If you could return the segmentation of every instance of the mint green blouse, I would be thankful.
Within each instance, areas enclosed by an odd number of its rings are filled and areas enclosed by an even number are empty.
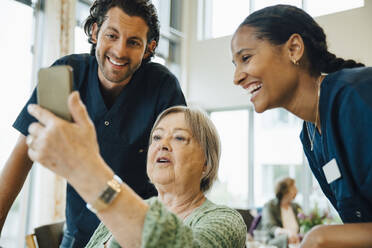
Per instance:
[[[149,209],[146,215],[144,225],[142,236],[142,247],[151,248],[185,248],[189,247],[234,248],[243,248],[245,244],[247,230],[244,222],[240,214],[236,211],[230,208],[212,203],[207,199],[201,206],[196,209],[183,221],[174,214],[167,210],[163,204],[154,196],[146,202],[149,204]],[[108,248],[117,248],[121,246],[112,238],[109,230],[101,223],[94,233],[86,247],[87,248],[95,248],[104,247],[105,242]]]

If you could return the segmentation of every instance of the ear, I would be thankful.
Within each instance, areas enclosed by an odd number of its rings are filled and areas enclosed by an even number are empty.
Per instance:
[[[144,59],[148,58],[152,53],[155,49],[157,45],[157,44],[155,40],[152,40],[147,46],[144,56]]]
[[[92,36],[91,41],[95,44],[97,44],[97,42],[98,28],[97,23],[94,23],[92,27]]]
[[[302,58],[304,54],[304,43],[302,38],[300,34],[294,33],[296,34],[292,34],[286,43],[286,47],[288,54],[290,60],[295,64],[299,62]]]

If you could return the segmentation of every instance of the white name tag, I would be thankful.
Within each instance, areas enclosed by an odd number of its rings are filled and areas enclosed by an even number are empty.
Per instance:
[[[341,178],[341,174],[336,161],[334,157],[331,161],[330,161],[322,168],[325,175],[326,179],[329,184],[338,179]]]

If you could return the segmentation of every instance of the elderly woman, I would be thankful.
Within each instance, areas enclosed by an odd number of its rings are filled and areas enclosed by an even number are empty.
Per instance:
[[[288,247],[288,244],[298,244],[300,240],[298,235],[299,231],[299,226],[297,216],[298,212],[301,208],[298,204],[293,202],[297,194],[297,190],[294,179],[287,177],[278,181],[275,187],[275,192],[276,198],[266,203],[263,209],[262,218],[262,223],[263,229],[268,231],[269,235],[269,243],[283,248]]]
[[[159,197],[144,201],[123,182],[117,177],[100,156],[95,134],[95,130],[83,104],[79,99],[79,94],[74,92],[69,99],[69,107],[75,122],[70,123],[56,117],[52,114],[36,105],[31,105],[28,112],[40,121],[29,126],[29,154],[32,159],[39,162],[56,173],[66,178],[88,204],[87,206],[95,212],[102,222],[86,247],[232,247],[244,247],[246,231],[246,227],[239,213],[229,208],[217,205],[208,200],[204,193],[209,189],[216,178],[220,154],[219,139],[214,126],[205,114],[199,111],[180,106],[167,109],[158,118],[151,133],[147,167],[148,176],[157,188]]]

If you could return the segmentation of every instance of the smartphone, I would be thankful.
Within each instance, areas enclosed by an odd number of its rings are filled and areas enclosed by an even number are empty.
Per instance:
[[[72,117],[69,111],[67,102],[69,96],[73,89],[73,69],[69,66],[64,65],[60,66],[55,66],[47,68],[43,68],[39,70],[38,74],[37,97],[37,101],[40,106],[52,112],[56,115],[68,121],[72,121]]]

